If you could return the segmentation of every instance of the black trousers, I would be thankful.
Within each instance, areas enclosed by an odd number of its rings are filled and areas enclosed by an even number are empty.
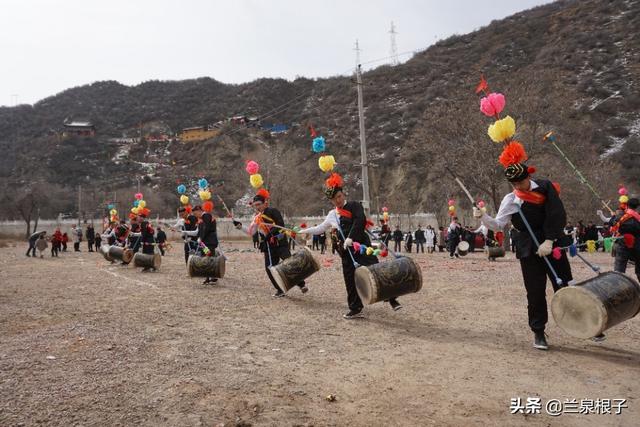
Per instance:
[[[162,256],[166,255],[165,254],[165,252],[164,248],[165,242],[158,242],[158,248]]]
[[[89,252],[93,252],[93,248],[94,240],[92,239],[87,241],[88,246],[88,250]]]
[[[282,292],[282,291],[275,280],[269,268],[270,266],[274,266],[278,265],[280,261],[289,258],[291,254],[288,246],[266,246],[266,249],[264,253],[265,269],[270,280],[273,286],[277,291]],[[302,287],[306,284],[303,280],[295,286]]]
[[[363,309],[363,304],[357,292],[355,281],[355,272],[356,268],[349,254],[345,252],[344,255],[341,255],[342,263],[343,275],[347,292],[347,301],[350,310],[359,311]],[[353,255],[355,260],[360,266],[367,266],[377,264],[378,260],[376,256],[371,255],[361,254],[359,252]],[[394,297],[387,302],[397,302]]]
[[[424,243],[422,242],[416,242],[416,253],[420,253],[420,250],[423,254],[424,252]]]
[[[460,238],[451,238],[448,242],[448,247],[450,256],[452,256],[455,254],[457,247],[460,242]]]
[[[29,242],[29,247],[26,254],[27,256],[31,256],[31,251],[34,258],[36,255],[36,251],[35,242],[33,243]]]
[[[184,247],[185,262],[186,264],[188,263],[188,259],[191,253],[191,250],[196,248],[195,247],[196,243],[187,240],[186,242],[185,240]]]
[[[640,282],[640,255],[636,252],[628,248],[623,244],[616,242],[615,251],[616,251],[614,263],[614,271],[622,273],[626,273],[627,265],[630,260],[635,262],[635,274]]]
[[[80,251],[80,242],[74,242],[74,251]]]
[[[401,241],[397,240],[395,240],[394,243],[394,252],[398,252],[398,254],[401,250]]]
[[[547,277],[551,280],[552,285],[555,293],[561,288],[567,286],[572,279],[572,275],[570,265],[565,253],[563,251],[561,259],[557,260],[550,256],[547,258],[562,281],[560,285],[556,284],[555,280],[544,259],[535,254],[520,259],[520,263],[527,295],[529,326],[533,332],[543,332],[548,319],[547,303],[546,298],[546,287]]]

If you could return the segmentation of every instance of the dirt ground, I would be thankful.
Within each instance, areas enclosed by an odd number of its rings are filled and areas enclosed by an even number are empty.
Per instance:
[[[526,298],[517,261],[510,255],[492,264],[480,252],[452,261],[443,254],[415,255],[423,270],[424,286],[420,293],[401,297],[405,309],[395,312],[382,303],[365,308],[366,318],[345,322],[346,296],[339,261],[329,255],[320,257],[325,267],[309,279],[310,292],[305,295],[294,289],[287,298],[273,299],[259,253],[232,251],[250,247],[239,243],[223,244],[228,252],[227,275],[217,286],[207,286],[187,277],[181,246],[176,244],[157,273],[142,273],[132,267],[112,266],[96,253],[64,253],[58,258],[31,259],[24,256],[25,246],[0,248],[0,426],[26,425],[265,426],[490,426],[497,425],[558,426],[637,426],[640,418],[640,323],[636,318],[610,330],[604,343],[575,339],[563,333],[551,318],[547,330],[551,347],[548,353],[533,349],[526,314]],[[544,404],[550,399],[628,399],[621,415],[567,414],[553,417],[545,413]],[[542,414],[510,414],[511,398],[541,397],[543,405]],[[593,275],[576,259],[571,260],[575,276],[580,280]],[[613,262],[607,254],[587,255],[608,270]]]

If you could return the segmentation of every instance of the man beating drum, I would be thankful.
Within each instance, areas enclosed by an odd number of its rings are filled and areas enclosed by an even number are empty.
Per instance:
[[[279,287],[269,267],[277,266],[283,260],[290,258],[291,254],[288,244],[288,235],[284,233],[284,221],[282,215],[278,209],[269,206],[269,192],[265,189],[260,189],[253,199],[252,206],[256,210],[256,215],[249,227],[243,227],[239,221],[234,220],[233,223],[236,228],[244,230],[250,237],[257,232],[259,233],[259,245],[260,251],[264,253],[265,267],[268,277],[276,291],[273,295],[274,298],[281,298],[286,296],[285,292]],[[308,292],[308,288],[304,281],[295,285],[304,293]]]
[[[300,230],[297,234],[306,234],[315,235],[324,233],[330,229],[337,229],[339,243],[338,247],[342,262],[343,274],[347,291],[347,296],[349,308],[349,312],[342,316],[346,319],[353,319],[362,316],[363,304],[357,292],[355,280],[356,263],[363,266],[372,265],[378,263],[377,257],[373,255],[362,254],[358,251],[353,250],[353,243],[357,242],[367,246],[372,246],[369,237],[365,230],[366,224],[366,217],[362,206],[359,202],[346,200],[346,196],[343,190],[343,180],[337,173],[333,173],[326,181],[324,192],[335,208],[330,211],[323,223],[317,226]],[[388,300],[393,310],[400,310],[402,306],[394,297]]]
[[[536,169],[528,167],[524,162],[527,158],[524,148],[518,142],[512,142],[506,146],[499,159],[505,168],[504,174],[515,190],[503,198],[495,218],[491,217],[476,207],[472,208],[474,217],[479,218],[485,226],[495,231],[502,230],[510,221],[518,231],[516,243],[516,256],[520,261],[523,278],[527,294],[529,326],[534,333],[534,349],[547,350],[548,346],[544,331],[548,318],[546,295],[546,281],[549,276],[555,292],[568,285],[572,278],[571,267],[563,250],[558,258],[549,257],[555,247],[570,245],[564,232],[566,224],[566,213],[555,184],[548,180],[533,178],[529,177]],[[605,339],[603,334],[593,339],[597,341]]]

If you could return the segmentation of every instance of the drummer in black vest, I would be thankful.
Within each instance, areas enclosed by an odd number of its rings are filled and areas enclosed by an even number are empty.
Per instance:
[[[138,252],[141,246],[140,227],[139,216],[132,216],[130,222],[130,232],[128,236],[128,246],[134,253]]]
[[[272,297],[279,298],[284,297],[285,293],[281,290],[271,272],[269,267],[278,265],[280,261],[291,257],[291,253],[289,249],[289,237],[285,234],[284,225],[284,221],[282,215],[278,209],[269,206],[269,192],[262,188],[253,198],[252,207],[257,211],[252,224],[244,231],[251,236],[258,231],[259,243],[259,249],[264,255],[265,268],[268,276],[276,292]],[[308,288],[303,280],[295,286],[299,287],[302,293],[308,292]],[[234,220],[234,224],[238,229],[242,229],[242,224]]]
[[[198,226],[197,243],[202,253],[206,256],[214,256],[218,246],[217,227],[216,221],[211,212],[213,205],[211,202],[205,202],[205,207],[198,205],[193,208],[193,212],[198,219]],[[212,284],[217,282],[217,278],[211,277],[207,277],[203,283],[204,284]]]
[[[550,256],[554,247],[567,246],[572,243],[563,231],[566,225],[566,213],[555,184],[545,179],[531,179],[530,174],[536,171],[522,162],[527,159],[522,148],[522,156],[516,161],[505,165],[505,176],[515,190],[504,197],[494,219],[474,206],[473,213],[474,217],[479,218],[485,226],[496,231],[503,230],[510,221],[518,232],[515,244],[517,257],[520,261],[524,283],[527,293],[529,326],[534,333],[534,348],[547,350],[548,346],[544,331],[548,318],[546,295],[546,281],[549,276],[555,292],[568,285],[572,278],[571,267],[563,250],[559,259]],[[562,283],[557,284],[553,275],[543,258],[546,256]],[[531,228],[539,244],[537,247],[521,215],[520,210]]]
[[[317,226],[301,230],[297,234],[309,234],[314,235],[324,233],[329,229],[338,229],[337,237],[338,241],[337,248],[342,260],[343,275],[346,287],[349,310],[343,317],[347,319],[362,317],[363,304],[357,292],[355,282],[355,270],[354,259],[359,265],[366,266],[378,263],[377,257],[373,255],[362,254],[358,251],[353,250],[353,241],[371,247],[371,241],[365,229],[367,220],[361,203],[356,201],[347,201],[343,188],[343,179],[335,172],[326,182],[324,191],[327,198],[330,199],[335,209],[331,210],[324,221]],[[395,312],[403,307],[394,297],[388,301]]]
[[[171,228],[172,230],[179,229],[182,235],[184,242],[184,251],[185,263],[188,263],[188,259],[191,253],[195,253],[197,246],[198,224],[197,226],[198,219],[192,212],[191,206],[181,206],[178,210],[179,219]]]

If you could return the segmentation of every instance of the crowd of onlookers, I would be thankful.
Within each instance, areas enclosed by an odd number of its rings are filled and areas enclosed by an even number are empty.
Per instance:
[[[67,232],[62,232],[60,227],[56,227],[54,232],[50,234],[45,231],[39,231],[32,233],[28,239],[29,246],[26,255],[28,257],[38,257],[43,258],[47,249],[50,249],[50,253],[52,257],[58,257],[60,252],[67,252],[69,243],[73,243],[73,252],[81,252],[81,243],[86,242],[88,252],[98,252],[102,244],[102,237],[101,233],[97,232],[92,224],[88,224],[83,232],[82,227],[74,224]],[[157,227],[157,235],[160,241],[166,241],[166,233],[159,227]],[[162,254],[164,255],[164,249],[161,247]]]

